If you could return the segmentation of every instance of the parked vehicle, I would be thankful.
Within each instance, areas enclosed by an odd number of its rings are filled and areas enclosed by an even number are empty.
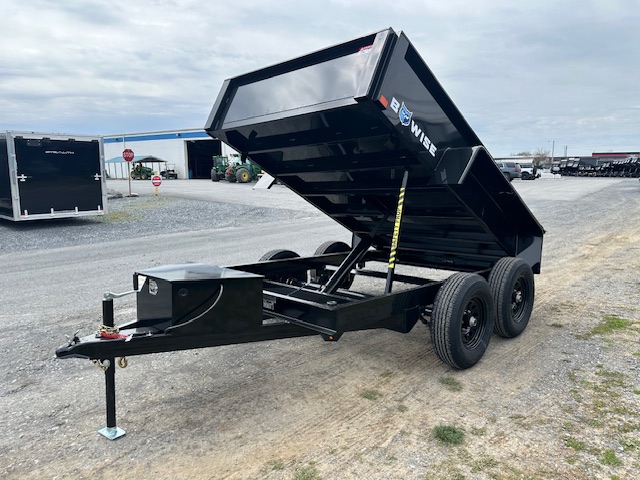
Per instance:
[[[153,174],[153,169],[141,164],[143,163],[135,163],[131,171],[131,178],[135,180],[147,180],[152,178]]]
[[[259,166],[254,164],[251,160],[247,159],[243,162],[240,156],[231,154],[229,157],[229,163],[225,173],[225,179],[230,182],[247,183],[256,180],[259,176],[262,170]]]
[[[228,156],[214,156],[211,172],[211,180],[215,182],[224,179],[231,183],[237,182],[240,183],[246,183],[257,179],[262,171],[260,167],[254,164],[251,160],[247,159],[243,162],[241,156],[237,154],[232,154]]]
[[[225,173],[227,170],[229,163],[228,156],[212,156],[211,180],[215,182],[225,178]]]
[[[506,161],[498,161],[496,163],[500,169],[506,179],[511,182],[515,178],[522,178],[522,172],[520,164],[516,162]]]
[[[175,164],[167,164],[165,169],[161,171],[160,172],[161,177],[165,179],[176,179],[178,178],[178,174],[175,168]]]
[[[519,163],[521,170],[521,178],[524,180],[534,180],[540,176],[538,173],[537,168],[534,163]]]

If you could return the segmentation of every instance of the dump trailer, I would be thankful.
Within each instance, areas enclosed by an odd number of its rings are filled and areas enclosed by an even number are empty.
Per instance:
[[[0,133],[0,218],[16,221],[102,215],[106,212],[107,200],[102,137],[94,136],[6,131]]]
[[[83,337],[76,335],[56,351],[59,358],[77,357],[91,359],[105,370],[107,390],[107,438],[115,438],[123,433],[115,424],[115,358],[150,353],[312,335],[334,342],[350,331],[380,328],[406,334],[419,322],[427,324],[436,355],[455,370],[472,367],[483,357],[493,333],[509,338],[519,335],[527,326],[534,302],[534,273],[540,273],[543,229],[496,165],[493,159],[404,34],[388,29],[225,81],[205,126],[206,133],[227,143],[274,178],[353,233],[351,244],[327,240],[319,245],[314,255],[302,257],[287,248],[266,252],[258,262],[225,267],[195,263],[154,267],[133,273],[133,291],[137,296],[137,320],[114,327],[113,300],[123,294],[107,293],[103,299],[103,324],[97,332]]]

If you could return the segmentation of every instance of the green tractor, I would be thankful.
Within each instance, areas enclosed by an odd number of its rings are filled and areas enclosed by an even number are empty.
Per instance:
[[[225,178],[225,173],[229,165],[228,156],[213,156],[213,162],[211,172],[211,180],[215,182]]]
[[[218,181],[222,178],[231,183],[235,182],[242,183],[246,183],[257,179],[262,172],[261,168],[254,164],[248,159],[243,162],[240,154],[231,154],[229,157],[225,156],[213,156],[213,164],[211,172],[211,177],[212,181]]]
[[[131,171],[131,178],[137,180],[139,179],[144,180],[151,179],[153,175],[153,169],[145,166],[140,163],[136,163]]]

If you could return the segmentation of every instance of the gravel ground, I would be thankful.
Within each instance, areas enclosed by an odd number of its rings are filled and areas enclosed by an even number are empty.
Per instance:
[[[457,372],[439,363],[430,344],[428,330],[420,324],[405,336],[383,330],[348,333],[340,342],[327,344],[314,337],[133,357],[128,368],[117,372],[118,422],[128,435],[112,443],[95,434],[104,418],[103,374],[86,360],[55,361],[52,354],[66,333],[91,331],[99,320],[101,292],[129,290],[133,270],[160,264],[189,261],[227,265],[255,259],[268,249],[285,246],[307,255],[326,239],[349,240],[344,231],[281,188],[259,193],[249,186],[194,182],[165,182],[157,199],[147,184],[135,184],[141,197],[110,200],[107,217],[31,224],[0,223],[0,327],[0,351],[6,360],[0,366],[0,403],[4,434],[0,441],[0,477],[12,479],[70,478],[353,479],[367,478],[466,479],[631,479],[640,478],[640,238],[640,187],[637,180],[564,178],[513,183],[546,230],[542,274],[536,277],[536,303],[529,327],[520,337],[508,341],[494,336],[485,357],[472,369]],[[453,426],[465,434],[461,445],[443,445],[431,433],[437,425]],[[132,297],[117,302],[117,323],[136,315]],[[111,189],[125,191],[127,182],[109,182]]]
[[[66,219],[55,219],[39,222],[4,222],[0,224],[1,246],[3,254],[32,250],[47,249],[115,241],[124,238],[134,236],[140,239],[160,234],[231,228],[245,225],[249,222],[255,224],[274,222],[283,218],[296,219],[310,216],[308,210],[269,208],[254,205],[206,201],[196,199],[162,195],[156,196],[148,191],[149,185],[143,185],[148,190],[136,198],[127,196],[126,182],[109,182],[110,198],[108,202],[109,214],[105,216],[85,217]],[[250,186],[243,185],[245,192],[250,190]],[[126,193],[118,197],[117,193]]]

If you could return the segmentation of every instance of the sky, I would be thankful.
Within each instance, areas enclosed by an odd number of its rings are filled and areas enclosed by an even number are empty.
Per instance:
[[[183,129],[202,128],[225,79],[388,28],[404,32],[492,155],[505,156],[527,151],[553,150],[555,155],[586,156],[593,152],[640,151],[640,0],[537,0],[529,3],[510,0],[324,0],[306,1],[208,0],[3,0],[3,27],[0,36],[0,130],[105,135]]]

